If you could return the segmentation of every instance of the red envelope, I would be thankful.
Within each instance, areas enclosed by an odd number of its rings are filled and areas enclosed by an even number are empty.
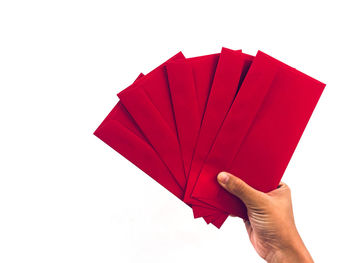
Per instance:
[[[199,115],[202,120],[209,95],[213,80],[215,75],[216,69],[220,55],[221,54],[213,54],[204,56],[189,58],[185,61],[190,64],[192,68],[195,85],[196,92],[198,103],[198,109]]]
[[[132,85],[118,94],[121,101],[137,124],[149,142],[169,169],[171,174],[175,177],[180,186],[184,189],[186,180],[181,153],[177,138],[176,126],[174,120],[166,72],[165,69],[166,64],[172,61],[185,58],[180,52],[178,54],[163,64],[152,71],[141,79],[137,81]],[[203,213],[207,213],[207,209],[203,207]],[[137,151],[137,147],[133,150]],[[199,210],[202,208],[196,208]]]
[[[175,118],[178,136],[186,173],[188,174],[202,118],[212,82],[215,74],[217,63],[220,55],[218,54],[204,56],[174,61],[167,64],[167,72],[172,102]],[[218,217],[222,215],[219,210],[204,205],[208,210],[201,213],[198,208],[193,207],[194,218],[211,215]]]
[[[174,177],[170,173],[167,167],[162,162],[155,152],[151,147],[138,127],[123,105],[119,102],[112,110],[97,129],[94,134],[112,148],[118,152],[150,176],[177,197],[182,200],[183,196],[183,189],[178,184]],[[136,81],[144,76],[141,72]],[[138,148],[138,151],[133,150]]]
[[[169,61],[185,58],[180,52],[165,63],[155,69],[138,81],[118,94],[121,101],[137,124],[140,128],[147,139],[165,163],[183,189],[186,184],[186,179],[180,150],[177,138],[176,128],[172,109],[166,73],[165,66]]]
[[[220,56],[205,112],[197,141],[195,152],[192,161],[191,168],[186,188],[184,200],[192,204],[202,205],[204,204],[200,201],[190,197],[202,166],[208,154],[227,112],[230,107],[238,89],[250,65],[252,57],[248,55],[244,54],[240,51],[235,51],[223,48]]]
[[[205,163],[192,194],[196,198],[202,200],[229,213],[247,219],[246,209],[241,201],[221,188],[216,180],[218,172],[225,170],[234,174],[256,189],[265,192],[271,191],[277,187],[302,134],[324,88],[324,84],[261,52],[258,53],[225,120]]]
[[[176,124],[178,137],[185,169],[185,174],[187,175],[189,171],[194,148],[195,147],[196,139],[200,126],[201,119],[200,116],[195,84],[191,65],[184,60],[179,62],[177,61],[168,63],[166,67],[169,85]]]
[[[214,54],[205,56],[197,57],[170,62],[167,66],[167,72],[172,102],[180,145],[182,153],[186,175],[188,174],[201,122],[209,93],[215,73],[219,57],[219,54]]]

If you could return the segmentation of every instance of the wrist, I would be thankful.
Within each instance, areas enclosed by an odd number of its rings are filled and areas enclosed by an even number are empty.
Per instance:
[[[273,252],[269,254],[266,260],[269,263],[290,263],[294,262],[303,263],[313,263],[313,260],[302,240],[298,233],[296,233],[296,234],[293,238],[292,237],[288,243],[277,249]]]

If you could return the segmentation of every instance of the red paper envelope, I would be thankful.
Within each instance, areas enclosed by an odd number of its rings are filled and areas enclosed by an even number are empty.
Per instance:
[[[179,53],[168,61],[155,69],[138,81],[118,94],[121,101],[137,124],[140,128],[147,139],[165,163],[183,189],[186,184],[186,179],[180,150],[178,142],[176,128],[171,103],[166,72],[165,67],[167,62],[178,59],[184,59],[183,53]]]
[[[185,61],[190,64],[192,68],[195,85],[196,92],[198,103],[198,109],[199,115],[202,120],[207,102],[212,84],[215,75],[216,69],[220,55],[221,54],[213,54],[204,56],[189,58]]]
[[[223,48],[220,56],[215,75],[205,111],[192,162],[185,193],[185,202],[200,205],[204,203],[190,197],[201,168],[211,147],[229,108],[230,107],[238,89],[250,65],[252,57],[248,55],[244,54],[240,51],[235,51]]]
[[[183,189],[179,185],[173,176],[149,144],[139,128],[126,110],[124,106],[119,102],[107,116],[94,133],[95,135],[138,167],[176,196],[182,200],[183,196]],[[141,72],[136,81],[144,76]],[[138,151],[133,150],[138,148]]]
[[[166,67],[169,85],[176,124],[178,137],[185,169],[185,174],[187,175],[189,171],[194,148],[195,147],[196,139],[200,126],[201,119],[200,116],[195,84],[191,65],[184,60],[180,62],[176,61],[168,63]]]
[[[144,134],[148,141],[166,165],[181,187],[184,188],[186,183],[185,171],[184,171],[182,158],[177,138],[176,127],[173,114],[167,77],[165,67],[168,62],[185,58],[180,52],[178,54],[163,64],[152,71],[141,79],[138,80],[132,85],[118,94],[121,101]],[[207,213],[206,207],[203,207],[203,212]],[[137,151],[137,147],[133,150]]]
[[[185,167],[186,174],[188,174],[202,118],[213,79],[215,74],[217,63],[219,58],[219,54],[214,54],[205,56],[197,57],[170,62],[167,66],[167,72],[173,108],[174,112],[178,135]]]
[[[246,210],[242,202],[221,188],[216,180],[218,172],[225,170],[236,175],[253,187],[261,191],[268,192],[277,187],[284,172],[301,136],[324,88],[324,84],[304,74],[259,51],[222,126],[199,177],[193,192],[193,196],[225,211],[230,214],[246,218]]]
[[[197,57],[170,62],[166,65],[171,96],[178,136],[186,173],[188,174],[201,122],[208,97],[211,86],[215,73],[219,57],[219,53],[205,56]],[[203,204],[201,207],[206,207],[208,211],[204,211],[197,207],[193,207],[193,213],[195,218],[211,215],[217,217],[221,217],[222,213],[216,209]],[[208,222],[208,216],[206,220]]]

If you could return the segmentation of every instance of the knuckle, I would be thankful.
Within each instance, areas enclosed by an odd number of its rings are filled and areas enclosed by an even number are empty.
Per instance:
[[[291,193],[291,189],[290,188],[287,184],[282,182],[281,185],[280,189],[282,192],[290,194]]]
[[[285,183],[283,183],[283,186],[287,189],[289,189],[289,186]]]
[[[285,184],[284,186],[285,190],[288,194],[291,194],[291,190],[289,186]]]

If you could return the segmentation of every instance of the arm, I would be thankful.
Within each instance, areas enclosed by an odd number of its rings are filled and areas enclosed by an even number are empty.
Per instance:
[[[277,189],[268,193],[264,193],[256,190],[240,179],[226,172],[223,172],[218,175],[218,181],[222,187],[242,200],[246,206],[249,220],[245,222],[246,228],[251,242],[258,254],[269,263],[292,262],[308,263],[313,261],[300,236],[295,225],[291,199],[291,195],[289,187],[285,184],[281,183]]]

